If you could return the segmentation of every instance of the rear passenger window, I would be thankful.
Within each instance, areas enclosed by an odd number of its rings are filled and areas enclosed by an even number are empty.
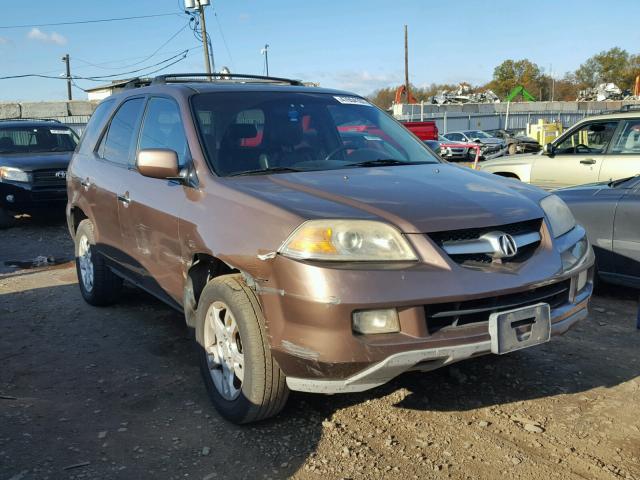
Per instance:
[[[131,157],[132,148],[136,137],[137,129],[144,102],[144,98],[136,98],[127,101],[122,104],[112,119],[107,133],[103,139],[98,153],[100,157],[115,163],[127,165]]]
[[[174,151],[178,154],[179,165],[181,168],[185,166],[189,157],[189,150],[178,105],[174,101],[164,98],[151,98],[148,104],[142,128],[139,145],[139,150],[148,149],[169,149]]]
[[[631,154],[640,155],[640,120],[625,121],[621,131],[612,148],[611,153],[616,154]]]

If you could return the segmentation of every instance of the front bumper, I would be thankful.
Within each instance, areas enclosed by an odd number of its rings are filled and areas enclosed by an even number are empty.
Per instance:
[[[10,211],[18,213],[28,213],[32,211],[47,209],[63,208],[67,201],[67,193],[66,186],[37,187],[29,183],[15,182],[0,182],[0,206]]]
[[[263,306],[272,353],[286,376],[289,388],[298,391],[330,393],[362,391],[385,383],[401,373],[411,370],[429,370],[458,361],[491,352],[491,338],[487,320],[433,331],[427,327],[427,310],[434,305],[481,300],[533,292],[558,284],[570,285],[567,296],[551,307],[551,335],[562,334],[586,315],[591,295],[594,257],[591,249],[568,271],[553,271],[560,263],[560,256],[546,239],[534,255],[515,269],[496,272],[471,269],[445,262],[435,262],[392,267],[351,266],[347,268],[294,261],[281,256],[275,257],[271,278],[256,281],[255,287]],[[401,332],[391,334],[357,335],[352,332],[351,319],[354,310],[397,308]],[[576,291],[579,274],[587,270],[587,283],[580,291]],[[422,259],[430,257],[424,249],[429,247],[412,240]],[[578,229],[565,241],[572,242],[584,236],[584,230]]]

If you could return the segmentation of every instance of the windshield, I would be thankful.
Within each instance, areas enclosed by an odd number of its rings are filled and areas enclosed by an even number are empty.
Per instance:
[[[51,126],[21,126],[0,128],[0,154],[30,153],[53,152],[66,152],[75,150],[77,142],[77,137],[75,133],[67,127],[59,125],[53,125]]]
[[[469,132],[465,132],[467,136],[468,137],[473,139],[478,138],[492,138],[492,136],[483,131],[467,131]]]
[[[195,95],[191,100],[205,152],[213,169],[218,175],[227,176],[251,173],[270,173],[429,163],[440,163],[434,154],[403,127],[384,112],[358,97],[317,93],[261,92],[216,92]]]

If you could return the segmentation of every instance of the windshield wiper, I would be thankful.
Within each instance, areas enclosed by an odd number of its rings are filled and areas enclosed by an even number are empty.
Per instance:
[[[377,159],[375,160],[371,160],[354,163],[347,164],[346,167],[367,167],[384,166],[407,165],[416,165],[430,163],[428,162],[415,162],[393,159]]]
[[[272,173],[302,172],[303,170],[290,167],[286,167],[274,166],[275,167],[270,167],[262,169],[257,169],[238,172],[228,175],[229,176],[237,176],[256,175]]]
[[[637,177],[640,176],[640,174],[636,174],[636,175],[624,178],[611,181],[608,184],[609,187],[616,187],[619,185]]]

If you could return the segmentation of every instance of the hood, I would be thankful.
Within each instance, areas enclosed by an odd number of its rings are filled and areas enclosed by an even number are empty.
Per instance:
[[[404,233],[421,233],[502,225],[542,217],[543,213],[537,202],[548,194],[540,189],[511,180],[448,164],[357,168],[313,172],[278,174],[249,177],[226,178],[225,183],[232,188],[299,216],[304,220],[318,218],[353,218],[382,220],[395,225]]]
[[[507,157],[503,157],[496,159],[483,162],[480,166],[483,169],[494,166],[500,166],[531,165],[533,164],[538,156],[542,154],[541,152],[532,154],[528,154],[510,155]]]
[[[73,152],[54,152],[50,153],[15,154],[0,154],[0,165],[19,168],[25,171],[31,171],[43,169],[62,169],[66,170],[69,164]]]

